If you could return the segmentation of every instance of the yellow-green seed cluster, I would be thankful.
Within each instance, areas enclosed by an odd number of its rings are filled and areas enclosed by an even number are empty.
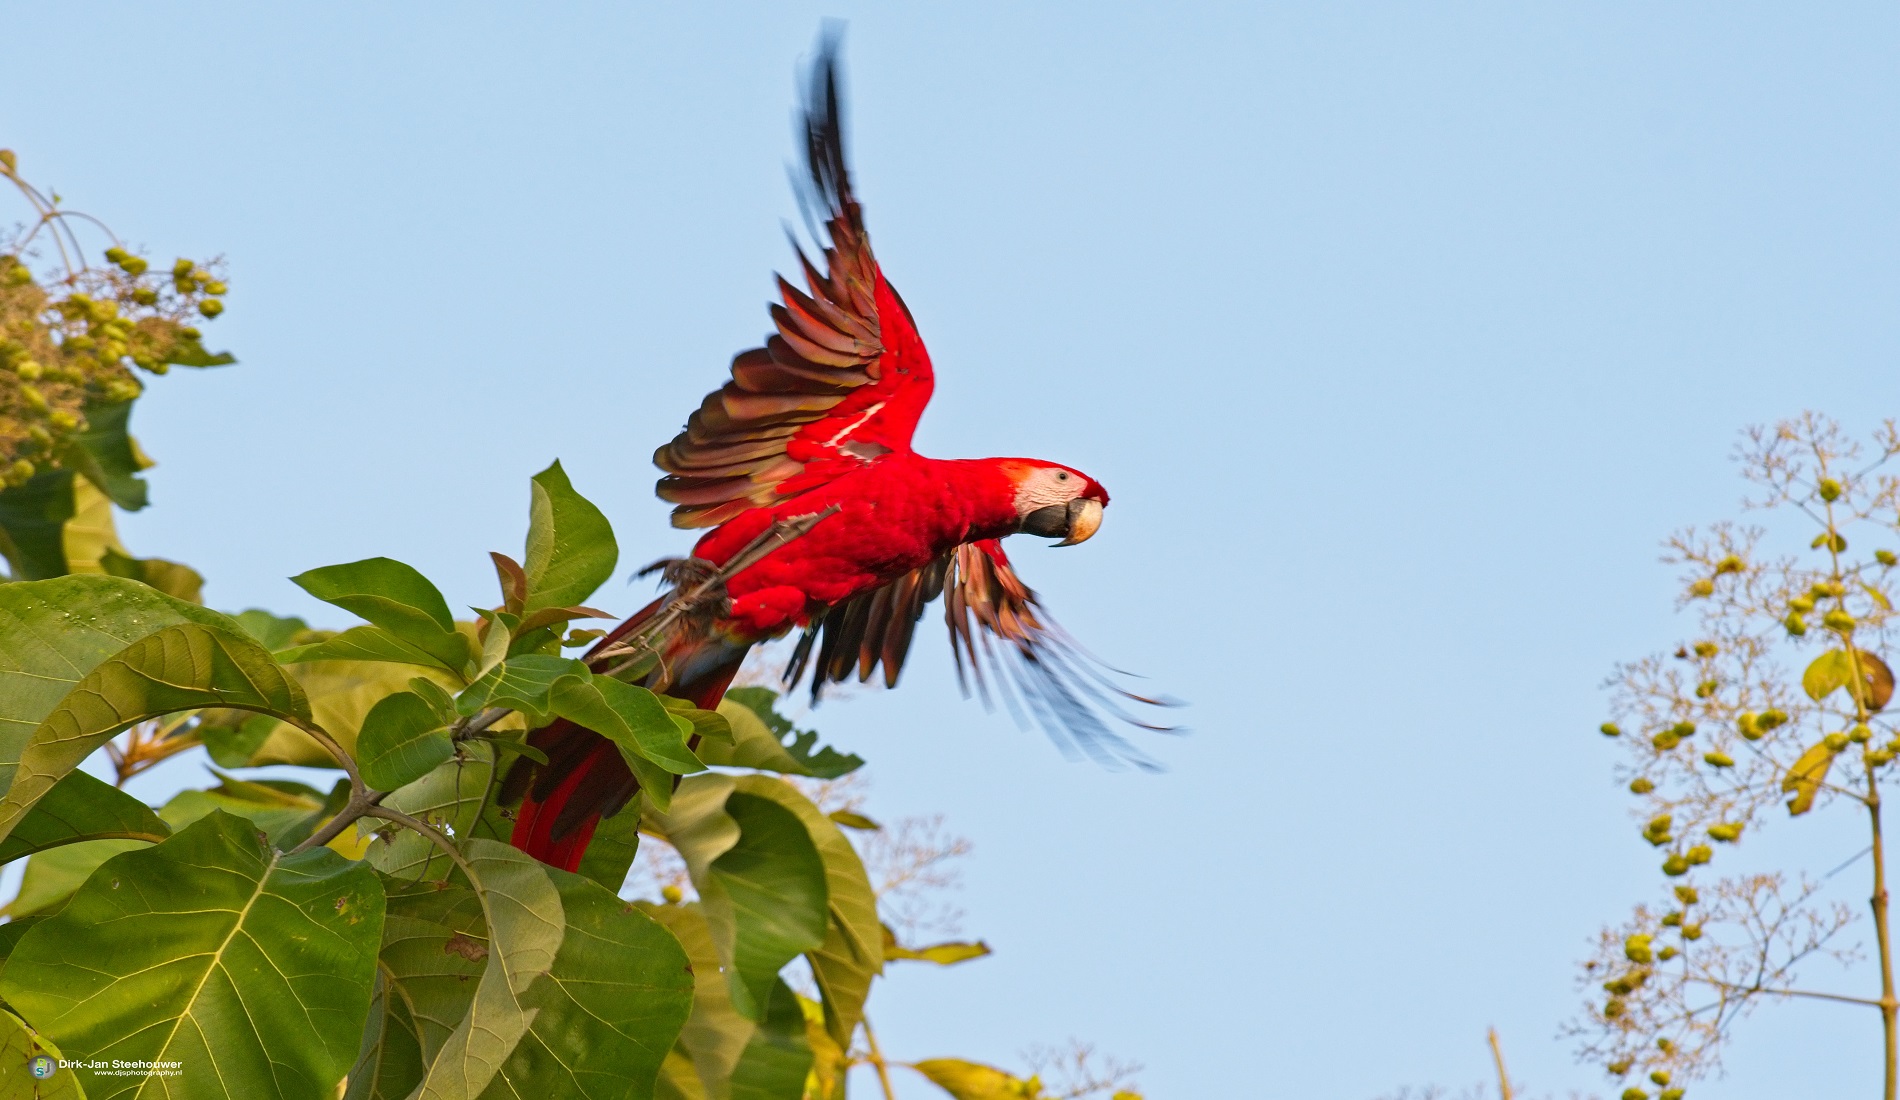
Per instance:
[[[191,323],[221,314],[226,286],[211,265],[180,259],[166,277],[152,275],[145,259],[116,247],[105,252],[106,266],[89,267],[58,277],[39,278],[19,254],[0,252],[0,483],[19,486],[40,470],[58,467],[65,439],[85,428],[85,409],[132,400],[143,391],[135,369],[163,375],[180,355],[198,347],[199,332]]]

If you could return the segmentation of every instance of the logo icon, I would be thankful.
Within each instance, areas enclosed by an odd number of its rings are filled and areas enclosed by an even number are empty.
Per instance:
[[[30,1071],[33,1077],[43,1079],[51,1077],[57,1068],[55,1060],[50,1056],[42,1054],[32,1058],[29,1063]]]

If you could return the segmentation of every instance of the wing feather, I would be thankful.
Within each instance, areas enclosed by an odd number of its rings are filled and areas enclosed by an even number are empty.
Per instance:
[[[851,184],[845,156],[836,39],[822,43],[803,108],[807,188],[800,197],[823,225],[822,273],[794,242],[806,289],[778,277],[779,300],[768,307],[775,329],[763,345],[734,357],[730,381],[707,398],[675,439],[655,452],[654,462],[663,472],[657,495],[675,504],[674,526],[710,527],[787,493],[806,490],[829,476],[894,451],[908,451],[911,433],[935,383],[929,361],[907,310],[881,275]]]
[[[926,604],[942,595],[959,682],[989,702],[995,697],[1022,722],[1040,725],[1063,747],[1108,763],[1125,762],[1149,769],[1155,765],[1115,730],[1111,722],[1166,732],[1169,728],[1142,721],[1128,712],[1129,704],[1168,705],[1124,690],[1048,616],[1036,594],[1015,574],[997,539],[962,544],[927,565],[834,606],[815,619],[799,639],[784,677],[788,687],[797,685],[809,668],[814,702],[830,683],[868,682],[880,665],[887,688],[896,684]]]

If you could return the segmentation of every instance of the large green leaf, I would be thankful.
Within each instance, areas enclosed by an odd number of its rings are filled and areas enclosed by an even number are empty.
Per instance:
[[[592,674],[585,680],[563,679],[553,685],[547,701],[552,713],[599,733],[613,741],[653,805],[664,812],[669,806],[675,775],[703,772],[705,767],[687,746],[684,728],[691,724],[674,716],[650,690]]]
[[[595,675],[583,682],[564,681],[555,687],[551,700],[554,713],[605,736],[628,752],[653,762],[673,774],[684,775],[705,771],[705,766],[686,745],[686,728],[691,723],[673,716],[654,693],[643,687],[622,683],[608,677]]]
[[[807,955],[822,996],[826,1029],[840,1047],[850,1047],[874,978],[883,970],[883,928],[877,913],[876,898],[861,860],[838,826],[789,784],[775,778],[755,775],[735,778],[734,790],[769,800],[795,814],[820,854],[826,872],[828,923],[823,944]]]
[[[8,545],[7,556],[18,580],[38,580],[60,576],[68,572],[63,529],[76,513],[74,489],[76,475],[68,468],[40,472],[23,484],[0,491],[0,531],[4,531]]]
[[[454,747],[446,728],[454,714],[442,712],[434,702],[409,690],[389,695],[377,703],[363,721],[356,747],[357,761],[364,781],[375,790],[393,791],[424,776],[454,755]]]
[[[157,843],[170,835],[171,829],[146,804],[85,772],[73,770],[48,791],[0,845],[0,864],[66,844],[103,839],[126,839]]]
[[[145,840],[107,839],[78,842],[49,849],[35,854],[26,863],[19,891],[1,912],[14,921],[26,916],[56,912],[100,865],[113,856],[149,846]]]
[[[385,877],[385,887],[391,891],[369,1021],[346,1096],[350,1100],[403,1100],[422,1080],[427,1066],[465,1017],[488,956],[489,937],[479,897],[465,885],[441,883],[410,894],[396,892],[412,884]]]
[[[656,1096],[695,1100],[801,1100],[813,1059],[797,997],[782,980],[775,978],[763,1022],[756,1022],[737,1013],[730,1000],[730,984],[721,976],[721,956],[701,905],[656,905],[640,901],[638,907],[665,925],[689,955],[695,980],[692,1011],[681,1033],[676,1050],[666,1061]]]
[[[558,460],[533,478],[530,524],[523,567],[528,581],[523,616],[530,616],[537,611],[580,604],[613,574],[617,558],[617,546],[609,523],[599,509],[574,490]]]
[[[115,856],[100,867],[59,914],[35,925],[16,947],[0,976],[0,996],[61,1045],[70,1058],[180,1061],[180,1077],[156,1079],[81,1073],[92,1100],[149,1095],[149,1080],[177,1098],[245,1096],[327,1100],[353,1060],[367,1008],[384,911],[383,894],[371,869],[321,848],[290,856],[268,850],[248,821],[216,812],[159,845]]]
[[[825,941],[828,925],[826,868],[816,845],[797,815],[774,800],[737,790],[733,776],[707,774],[686,778],[676,793],[669,812],[649,814],[647,825],[674,845],[686,862],[724,969],[733,1005],[746,1019],[763,1020],[780,970],[796,956],[818,949]]]
[[[291,782],[252,782],[221,775],[220,786],[207,790],[188,789],[179,792],[160,809],[160,816],[174,830],[180,830],[218,810],[247,819],[264,832],[271,845],[289,849],[310,833],[326,803],[325,795],[305,785]]]
[[[482,741],[463,741],[457,754],[423,777],[391,794],[384,803],[434,826],[447,828],[457,840],[471,835],[487,801],[494,772],[492,747]],[[391,824],[365,819],[362,828],[375,824],[380,838],[368,848],[367,857],[378,870],[398,879],[443,881],[452,869],[447,856],[426,838]]]
[[[625,882],[638,849],[641,811],[648,794],[643,790],[636,793],[632,802],[615,814],[601,819],[583,855],[578,871],[583,876],[593,880],[616,895]]]
[[[365,661],[320,661],[285,665],[285,671],[301,686],[310,702],[315,723],[353,754],[362,722],[375,704],[387,695],[410,688],[418,674],[451,691],[461,685],[449,672],[435,667],[420,669],[413,666]],[[283,764],[334,768],[338,766],[328,752],[306,734],[289,723],[275,724],[249,761],[250,765]]]
[[[796,731],[790,721],[777,714],[772,705],[778,696],[767,688],[749,687],[728,690],[717,711],[730,724],[732,743],[728,749],[713,739],[702,743],[697,755],[707,764],[752,768],[815,778],[837,778],[864,765],[860,757],[817,746],[818,734],[814,731]]]
[[[311,715],[303,694],[264,649],[241,633],[183,622],[151,634],[97,665],[39,725],[23,750],[4,799],[0,799],[0,836],[2,840],[42,795],[96,749],[135,722],[179,711],[208,706],[257,711],[307,721]]]
[[[89,480],[83,477],[72,480],[73,516],[64,526],[60,536],[68,573],[104,573],[141,581],[175,597],[201,604],[203,577],[187,566],[157,558],[141,559],[132,556],[119,539],[114,518],[114,503]]]
[[[41,1078],[34,1076],[31,1064],[36,1057],[50,1057],[56,1063],[64,1057],[61,1051],[14,1014],[0,1009],[0,1100],[85,1100],[75,1070],[57,1067],[49,1077]]]
[[[505,844],[473,837],[464,846],[489,933],[485,965],[468,1012],[440,1048],[415,1094],[417,1100],[472,1100],[482,1094],[536,1018],[541,1007],[526,1000],[530,987],[552,968],[567,928],[561,898],[542,864]]]
[[[60,454],[63,465],[82,474],[119,507],[129,511],[141,510],[148,502],[147,483],[136,475],[147,465],[140,458],[128,432],[128,423],[134,402],[89,404],[85,410],[85,429],[70,435]]]
[[[265,610],[252,608],[229,616],[235,623],[267,649],[274,651],[290,646],[297,636],[309,630],[308,624],[301,618],[277,616]]]
[[[446,667],[434,655],[378,626],[368,625],[350,628],[333,637],[283,650],[277,656],[282,663],[300,663],[318,661],[371,661],[439,668]],[[458,673],[463,670],[458,667],[451,670]]]
[[[485,1094],[488,1100],[545,1100],[550,1097],[607,1100],[650,1094],[662,1060],[680,1032],[692,1005],[694,978],[686,954],[666,928],[585,877],[552,870],[566,916],[566,934],[552,969],[529,989],[524,1005],[536,1013],[532,1024]]]
[[[472,716],[489,707],[503,707],[518,710],[532,717],[536,724],[543,722],[552,714],[554,692],[566,684],[586,684],[593,676],[583,661],[542,654],[525,654],[511,658],[487,671],[457,697],[457,705],[462,714]]]
[[[131,644],[174,624],[189,622],[220,626],[230,621],[213,611],[167,596],[137,581],[102,575],[88,575],[0,585],[0,790],[10,782],[21,751],[40,723],[96,665],[126,649]]]
[[[457,630],[447,604],[438,589],[416,569],[393,559],[380,557],[320,568],[292,577],[292,581],[320,599],[348,610],[434,658],[435,662],[451,672],[462,672],[475,654],[466,636]]]

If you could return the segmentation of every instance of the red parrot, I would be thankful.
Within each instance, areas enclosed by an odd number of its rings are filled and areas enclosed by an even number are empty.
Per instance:
[[[1097,531],[1110,496],[1099,482],[1066,465],[1029,458],[932,459],[912,450],[912,434],[935,385],[931,360],[907,308],[873,256],[844,155],[836,39],[822,42],[804,108],[807,203],[824,221],[823,272],[796,246],[807,289],[778,278],[780,301],[769,306],[775,330],[762,346],[735,356],[729,381],[706,397],[679,435],[655,453],[659,497],[674,503],[673,526],[711,529],[694,547],[692,561],[668,563],[675,588],[601,639],[587,657],[598,672],[610,668],[625,650],[614,645],[669,607],[783,520],[822,515],[807,531],[725,579],[722,598],[688,610],[660,633],[641,683],[706,709],[715,708],[752,646],[802,629],[785,681],[792,686],[810,669],[814,699],[828,682],[868,678],[881,663],[885,685],[894,687],[925,604],[943,593],[960,679],[967,656],[981,688],[993,635],[1014,663],[998,686],[1007,700],[1012,687],[1043,725],[1101,755],[1103,748],[1141,762],[1105,724],[1097,708],[1119,713],[1105,691],[1116,691],[1041,612],[1036,595],[1014,574],[1000,542],[1022,532],[1079,544]],[[552,865],[574,870],[601,817],[623,808],[638,787],[612,741],[560,719],[530,737],[549,763],[519,760],[503,785],[502,802],[522,801],[511,837],[516,847]]]

